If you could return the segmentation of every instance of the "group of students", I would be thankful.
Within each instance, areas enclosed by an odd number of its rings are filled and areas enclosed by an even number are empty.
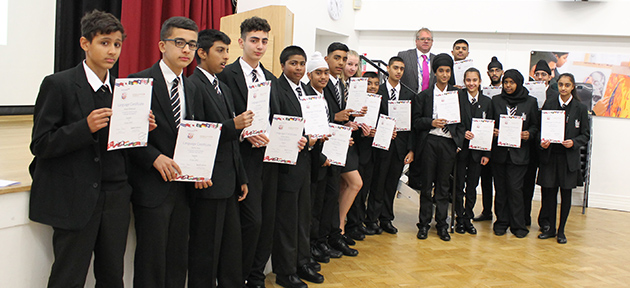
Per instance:
[[[471,221],[480,169],[492,157],[497,195],[495,233],[502,236],[509,227],[518,238],[528,234],[523,218],[521,186],[533,145],[542,151],[538,182],[543,188],[543,203],[539,220],[543,239],[555,236],[556,187],[560,187],[563,201],[558,240],[566,242],[563,231],[570,204],[570,192],[579,180],[579,148],[589,140],[586,108],[576,100],[574,78],[564,73],[558,80],[559,93],[552,94],[542,108],[567,110],[566,141],[561,145],[538,141],[539,112],[536,102],[523,87],[523,77],[517,70],[507,70],[502,78],[503,92],[491,100],[480,92],[480,71],[470,68],[465,75],[466,88],[459,90],[462,123],[448,124],[434,116],[433,96],[456,88],[449,84],[454,60],[444,53],[431,60],[436,82],[419,94],[401,85],[406,63],[401,57],[391,57],[387,67],[389,78],[381,85],[377,73],[367,72],[368,92],[383,95],[379,113],[388,115],[388,101],[412,100],[412,131],[394,133],[389,151],[371,148],[375,130],[352,121],[368,112],[346,109],[348,79],[358,73],[358,54],[340,42],[331,43],[325,56],[318,52],[308,57],[300,46],[287,46],[279,56],[283,73],[277,78],[259,62],[266,52],[271,26],[258,16],[243,20],[238,45],[244,52],[240,58],[228,65],[230,39],[225,33],[211,29],[200,31],[192,19],[174,16],[163,23],[158,46],[163,58],[148,69],[129,75],[129,78],[153,78],[148,147],[106,151],[114,80],[109,71],[118,60],[126,34],[120,22],[111,14],[95,10],[82,17],[80,44],[87,58],[75,67],[44,78],[35,105],[31,150],[35,157],[29,168],[33,179],[30,202],[30,219],[53,227],[54,261],[47,287],[83,287],[93,254],[97,287],[123,287],[123,263],[132,204],[136,235],[133,282],[135,287],[197,287],[265,287],[265,266],[271,256],[276,282],[283,287],[308,287],[302,280],[321,284],[320,263],[334,258],[359,255],[351,246],[366,236],[386,232],[395,234],[393,204],[402,167],[408,163],[421,182],[419,238],[426,239],[434,203],[438,233],[443,240],[450,240],[446,222],[449,176],[456,161],[458,170],[456,207],[459,233],[476,233]],[[269,122],[275,114],[302,117],[299,96],[318,95],[325,99],[329,122],[349,126],[353,131],[345,167],[332,165],[322,151],[325,140],[304,135],[296,144],[300,152],[295,166],[263,162],[268,137],[263,134],[245,138],[241,132],[253,122],[254,113],[247,110],[248,86],[271,80]],[[220,123],[222,127],[212,179],[193,183],[174,181],[181,172],[173,157],[179,123],[184,119]],[[492,153],[468,150],[467,141],[475,136],[469,131],[472,117],[498,120],[499,114],[524,115],[522,148],[493,147]],[[195,57],[198,65],[188,78],[182,73]],[[306,73],[309,83],[301,82]]]

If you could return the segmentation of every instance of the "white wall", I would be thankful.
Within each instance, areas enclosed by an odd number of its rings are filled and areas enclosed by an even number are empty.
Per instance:
[[[26,1],[12,0],[8,2],[8,34],[7,45],[0,45],[0,85],[2,89],[0,93],[0,106],[11,106],[34,105],[38,90],[43,77],[53,72],[54,56],[55,12],[55,0],[30,0]]]

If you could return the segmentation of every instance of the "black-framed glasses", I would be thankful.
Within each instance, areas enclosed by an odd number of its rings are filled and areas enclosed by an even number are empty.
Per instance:
[[[176,38],[174,39],[164,39],[161,41],[172,41],[177,48],[183,48],[187,45],[188,45],[190,50],[195,50],[198,48],[198,44],[196,41],[192,41],[186,42],[185,39],[180,38]]]

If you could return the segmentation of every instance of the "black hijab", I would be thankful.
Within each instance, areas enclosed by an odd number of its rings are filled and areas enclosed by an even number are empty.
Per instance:
[[[515,106],[527,100],[529,93],[527,89],[523,87],[524,79],[522,75],[518,70],[514,69],[510,69],[504,72],[503,81],[504,81],[508,78],[512,79],[518,86],[512,94],[507,94],[503,88],[500,96],[504,98],[511,107]]]

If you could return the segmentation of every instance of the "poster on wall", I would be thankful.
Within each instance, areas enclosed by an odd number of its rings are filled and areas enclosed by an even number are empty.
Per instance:
[[[542,59],[546,61],[552,71],[552,79],[549,84],[556,88],[559,75],[563,73],[572,73],[575,77],[578,95],[583,103],[593,111],[594,115],[624,118],[630,118],[630,55],[598,53],[578,52],[536,51],[531,51],[529,76],[530,80],[534,80],[534,72],[536,63]]]

